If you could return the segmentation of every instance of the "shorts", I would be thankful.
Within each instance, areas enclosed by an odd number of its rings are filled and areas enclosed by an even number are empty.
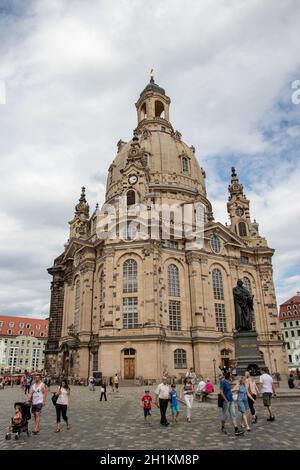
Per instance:
[[[242,413],[246,413],[249,409],[248,399],[246,400],[239,400],[237,401],[238,407],[238,411]]]
[[[264,406],[269,406],[271,405],[271,401],[272,393],[265,393],[267,392],[263,393],[263,402]]]
[[[171,408],[172,415],[176,413],[179,413],[180,409],[179,407],[179,403],[175,404],[177,405],[172,405]]]
[[[41,412],[43,405],[44,404],[39,403],[41,404],[32,405],[32,413],[37,413],[35,412],[41,413]]]
[[[144,417],[151,416],[151,408],[144,408]]]
[[[222,411],[222,421],[226,421],[229,415],[232,420],[236,418],[235,411],[234,402],[226,402],[226,400],[223,404]]]

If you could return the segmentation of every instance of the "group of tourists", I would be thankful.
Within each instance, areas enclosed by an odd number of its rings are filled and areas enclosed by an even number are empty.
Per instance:
[[[201,377],[197,388],[195,387],[197,377],[192,367],[187,373],[179,392],[179,394],[176,389],[176,384],[168,385],[168,379],[165,375],[155,391],[155,404],[160,410],[160,425],[167,426],[170,424],[166,415],[169,404],[170,405],[172,417],[172,422],[177,423],[178,422],[180,410],[180,402],[186,405],[186,419],[189,424],[192,420],[192,412],[195,393],[199,394],[199,400],[201,401],[215,390],[209,378],[205,381]],[[151,411],[152,407],[152,398],[149,389],[145,389],[145,393],[141,398],[141,402],[143,407],[144,413],[145,424],[150,424]]]
[[[240,377],[237,384],[233,384],[232,376],[230,372],[226,372],[224,376],[220,378],[220,391],[218,397],[218,405],[221,409],[221,432],[227,434],[225,427],[226,421],[230,418],[234,427],[235,435],[238,436],[244,434],[245,431],[251,432],[247,415],[250,410],[252,417],[252,423],[255,424],[258,419],[254,405],[258,394],[262,394],[263,403],[268,412],[268,416],[267,421],[275,421],[275,417],[272,410],[271,403],[272,395],[276,396],[273,380],[266,367],[261,369],[261,373],[258,385],[248,371],[244,377]],[[241,421],[240,426],[238,426],[235,409],[235,399],[237,403],[238,410],[241,414]]]

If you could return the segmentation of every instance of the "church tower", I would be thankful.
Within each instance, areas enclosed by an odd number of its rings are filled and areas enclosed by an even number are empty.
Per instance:
[[[250,220],[249,203],[233,168],[229,192],[228,210],[232,224],[228,227],[214,220],[212,208],[206,192],[205,172],[198,162],[194,146],[185,143],[180,132],[174,129],[170,120],[170,98],[152,77],[136,101],[137,125],[128,141],[119,140],[115,156],[109,168],[104,205],[90,215],[84,187],[70,224],[70,237],[63,251],[48,271],[53,276],[46,369],[53,374],[86,377],[99,370],[106,378],[117,372],[125,381],[139,378],[158,381],[163,373],[175,378],[184,376],[187,368],[194,367],[198,375],[214,378],[219,365],[234,365],[235,349],[233,335],[235,324],[232,291],[238,279],[242,279],[254,298],[255,328],[258,334],[259,349],[272,373],[275,366],[280,373],[285,371],[283,344],[278,325],[271,259],[274,252],[258,232],[258,225]],[[192,206],[190,228],[194,229],[199,204],[204,210],[202,245],[191,245],[186,232],[180,228],[177,216],[187,208]],[[164,208],[157,218],[152,215],[155,207]],[[112,229],[102,236],[108,225]]]

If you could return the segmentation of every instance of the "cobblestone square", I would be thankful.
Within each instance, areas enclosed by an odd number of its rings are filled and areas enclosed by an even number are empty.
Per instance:
[[[139,387],[122,387],[119,392],[108,392],[108,402],[99,402],[99,387],[93,392],[84,387],[72,387],[72,404],[68,413],[72,429],[68,431],[63,423],[61,433],[55,433],[56,423],[55,409],[50,398],[52,393],[48,392],[46,405],[42,413],[41,430],[38,435],[27,436],[23,433],[20,441],[5,441],[5,431],[14,410],[13,405],[16,400],[24,401],[24,393],[19,387],[9,388],[0,391],[0,427],[2,435],[0,442],[0,449],[83,450],[87,449],[108,450],[165,450],[238,449],[243,450],[258,449],[300,449],[299,431],[300,433],[299,412],[300,402],[273,400],[276,421],[272,423],[266,421],[266,414],[261,402],[257,403],[258,423],[252,426],[252,431],[236,438],[230,423],[227,424],[228,436],[220,433],[219,410],[216,403],[194,403],[192,423],[185,421],[185,406],[181,403],[180,421],[165,428],[159,424],[159,411],[154,405],[152,416],[152,427],[144,426],[143,412],[139,400],[145,388]],[[33,429],[34,417],[29,421],[29,428]],[[154,387],[151,392],[154,399]],[[51,391],[57,389],[52,385]]]

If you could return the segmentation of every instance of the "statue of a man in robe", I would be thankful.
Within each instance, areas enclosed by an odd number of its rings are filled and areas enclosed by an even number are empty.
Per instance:
[[[237,282],[237,286],[233,288],[233,292],[235,309],[235,326],[237,331],[252,331],[253,311],[253,297],[247,289],[243,285],[243,281],[239,279]]]

